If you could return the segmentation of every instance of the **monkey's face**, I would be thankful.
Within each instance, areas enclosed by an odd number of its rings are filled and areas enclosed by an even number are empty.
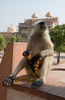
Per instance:
[[[40,30],[44,30],[47,29],[47,25],[45,21],[44,23],[43,21],[39,23],[40,27]]]
[[[40,22],[36,22],[33,26],[34,31],[37,32],[42,32],[46,31],[47,27],[47,23],[43,21],[38,21]]]

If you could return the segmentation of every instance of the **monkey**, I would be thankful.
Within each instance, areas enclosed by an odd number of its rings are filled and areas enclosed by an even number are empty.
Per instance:
[[[21,70],[22,70],[24,67],[26,71],[29,76],[33,74],[33,66],[32,67],[31,69],[31,66],[27,58],[27,57],[31,52],[31,60],[30,60],[32,64],[33,65],[35,63],[37,62],[35,61],[39,61],[39,67],[40,65],[38,72],[39,80],[32,83],[32,88],[36,89],[37,88],[41,86],[45,83],[46,77],[48,74],[51,68],[51,65],[54,52],[54,46],[52,42],[49,34],[49,30],[46,22],[42,21],[39,21],[35,23],[32,25],[32,31],[30,35],[28,40],[26,49],[23,53],[23,57],[24,56],[22,60],[21,60],[16,68],[12,74],[6,78],[5,77],[4,84],[7,85],[11,85],[13,81],[13,77],[14,79],[19,72]]]

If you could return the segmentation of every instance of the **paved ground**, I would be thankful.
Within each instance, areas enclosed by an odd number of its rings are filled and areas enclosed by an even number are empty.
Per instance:
[[[61,53],[60,56],[60,64],[65,63],[65,53]],[[57,53],[55,53],[53,59],[53,63],[56,64],[57,62]]]

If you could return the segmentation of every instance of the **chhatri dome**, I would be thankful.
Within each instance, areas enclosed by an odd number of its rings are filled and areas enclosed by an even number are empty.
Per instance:
[[[9,28],[8,26],[7,32],[16,32],[16,29],[12,24]]]
[[[51,13],[49,12],[44,16],[48,17],[52,17]]]
[[[30,17],[34,18],[38,18],[36,14],[37,13],[32,13],[34,14]]]

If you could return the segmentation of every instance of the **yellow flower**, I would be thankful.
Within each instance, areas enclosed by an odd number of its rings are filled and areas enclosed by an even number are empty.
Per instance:
[[[21,83],[21,81],[18,81],[18,83]]]
[[[31,84],[31,82],[27,82],[30,84]]]

